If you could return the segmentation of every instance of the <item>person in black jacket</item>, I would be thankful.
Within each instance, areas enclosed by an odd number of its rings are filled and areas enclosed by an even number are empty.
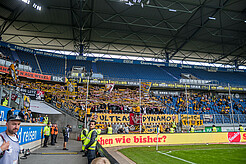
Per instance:
[[[7,113],[7,119],[12,115],[14,115],[14,113],[13,113],[15,109],[15,107],[12,107],[11,110],[10,109]]]
[[[18,115],[22,120],[23,123],[24,121],[24,108],[21,108],[21,110],[18,114]]]

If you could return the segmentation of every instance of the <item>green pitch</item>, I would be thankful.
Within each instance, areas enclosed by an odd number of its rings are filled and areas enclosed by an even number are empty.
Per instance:
[[[215,144],[207,145],[191,145],[169,146],[159,146],[159,151],[157,152],[155,147],[135,147],[123,149],[119,150],[119,151],[138,164],[163,164],[167,163],[168,164],[190,163],[219,164],[228,164],[232,163],[239,164],[246,164],[246,145],[238,145],[228,144],[213,145]]]

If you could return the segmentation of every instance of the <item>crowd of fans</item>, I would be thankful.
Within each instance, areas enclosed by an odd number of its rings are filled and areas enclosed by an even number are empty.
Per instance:
[[[87,105],[87,111],[93,112],[110,113],[125,113],[140,112],[144,114],[186,114],[188,105],[189,114],[232,114],[230,100],[230,96],[215,96],[210,93],[193,93],[189,92],[187,96],[188,100],[186,103],[186,96],[183,92],[178,95],[172,95],[154,96],[154,94],[141,94],[141,107],[139,106],[140,100],[139,88],[115,88],[110,92],[106,91],[104,86],[100,86],[90,85],[89,89]],[[72,93],[68,92],[67,85],[61,84],[51,84],[38,82],[20,81],[17,86],[20,88],[35,89],[50,93],[52,96],[52,101],[56,102],[59,101],[67,103],[75,107],[70,110],[76,110],[74,112],[85,111],[86,107],[87,87],[85,86],[74,86],[74,90]],[[233,111],[234,114],[246,114],[246,104],[244,99],[232,99]],[[12,85],[11,80],[7,81],[5,80],[2,85]]]

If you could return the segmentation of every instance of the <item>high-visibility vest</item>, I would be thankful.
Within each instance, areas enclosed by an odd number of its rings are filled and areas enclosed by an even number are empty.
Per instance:
[[[213,127],[212,130],[212,132],[217,132],[217,131],[216,127]]]
[[[194,126],[193,128],[192,126],[190,132],[192,133],[196,132],[194,130]]]
[[[88,128],[87,130],[86,128],[82,130],[81,133],[81,141],[85,140],[86,138],[86,136],[82,133],[85,131],[87,136],[88,132]]]
[[[50,127],[49,126],[45,126],[44,129],[43,133],[45,134],[43,135],[49,136],[50,134]]]
[[[90,142],[92,133],[95,131],[97,132],[96,129],[94,129],[90,131],[86,137],[86,139],[84,141],[84,145],[82,146],[82,150],[85,150],[86,145]],[[98,141],[98,136],[97,136],[94,143],[87,149],[91,150],[95,150],[96,149],[97,139]]]
[[[174,120],[172,123],[172,128],[175,128],[176,126],[176,122]]]
[[[101,129],[97,129],[97,134],[100,135],[101,133]]]
[[[174,133],[174,128],[170,128],[170,133]]]
[[[44,124],[48,124],[48,117],[44,117],[44,121],[43,122]]]
[[[108,131],[107,134],[112,134],[113,132],[112,131],[112,127],[108,127]]]
[[[59,134],[58,133],[58,129],[59,128],[55,127],[56,131],[55,130],[55,135]]]
[[[51,127],[51,135],[55,134],[55,130],[54,132],[55,128],[56,127]]]
[[[244,130],[242,126],[239,127],[240,131],[240,132],[244,132]]]
[[[6,97],[2,105],[3,106],[8,106],[8,101]]]

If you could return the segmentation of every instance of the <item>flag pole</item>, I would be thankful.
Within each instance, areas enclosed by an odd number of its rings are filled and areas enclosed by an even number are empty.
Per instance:
[[[141,79],[139,79],[139,98],[140,96],[139,100],[140,114],[140,133],[141,135],[142,127],[142,122],[141,109]]]
[[[156,151],[158,151],[158,141],[159,129],[159,125],[157,125],[157,140],[156,147]]]
[[[233,126],[233,131],[235,132],[234,118],[234,114],[232,113],[234,113],[232,103],[232,96],[230,90],[231,87],[230,86],[228,82],[229,91],[230,101],[232,114]]]
[[[187,126],[188,124],[187,128],[189,126],[189,122],[188,111],[188,104],[187,91],[187,87],[185,82],[185,88],[186,98],[187,112]]]
[[[85,120],[85,126],[83,126],[87,128],[87,108],[88,98],[89,84],[89,77],[88,75],[87,84],[87,89],[86,102],[86,107]]]

